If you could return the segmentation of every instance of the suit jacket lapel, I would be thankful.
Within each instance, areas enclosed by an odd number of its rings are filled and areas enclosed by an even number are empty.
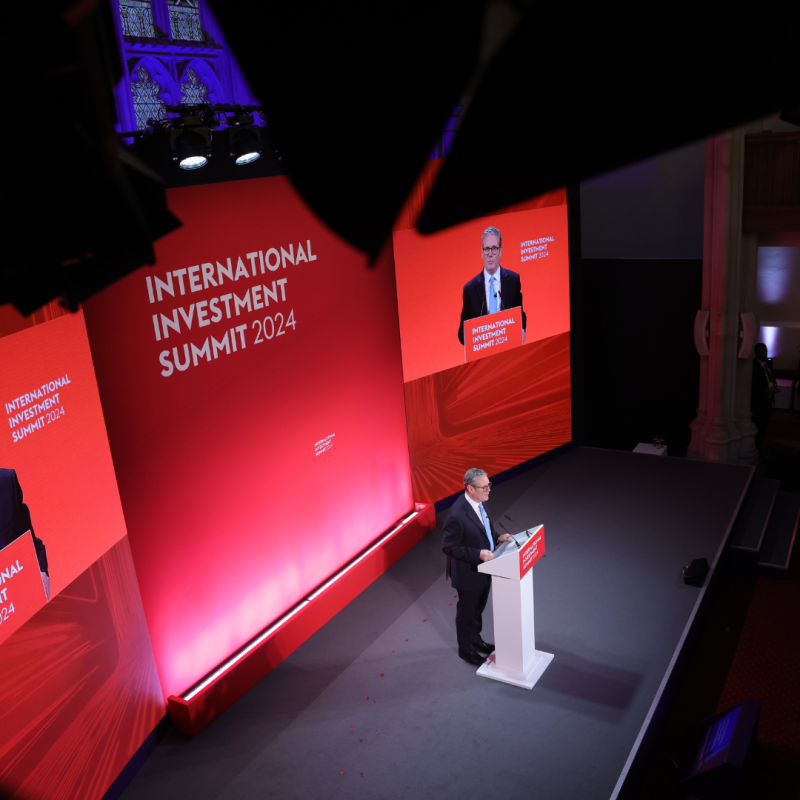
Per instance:
[[[486,303],[485,296],[485,290],[482,272],[477,277],[475,283],[473,299],[473,307],[477,316],[488,314],[488,309],[485,308]]]
[[[465,499],[466,507],[466,512],[468,517],[475,525],[482,536],[486,536],[486,532],[484,527],[481,522],[476,513],[468,502]],[[488,519],[488,513],[487,516]]]
[[[510,296],[509,278],[506,270],[501,267],[500,270],[500,285],[502,306],[503,310],[509,307],[507,301]]]

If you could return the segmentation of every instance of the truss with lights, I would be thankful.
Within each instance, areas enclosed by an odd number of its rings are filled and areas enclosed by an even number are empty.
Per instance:
[[[255,123],[256,114],[264,121],[263,109],[259,106],[219,104],[183,105],[166,107],[166,111],[177,116],[160,119],[148,119],[146,128],[133,131],[123,131],[118,134],[121,139],[155,135],[167,135],[173,159],[181,169],[192,170],[201,168],[207,164],[210,157],[213,132],[223,126],[227,127],[230,155],[238,166],[249,164],[257,160],[260,156],[266,141],[264,126]]]

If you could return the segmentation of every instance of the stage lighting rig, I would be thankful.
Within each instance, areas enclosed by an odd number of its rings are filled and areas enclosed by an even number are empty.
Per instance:
[[[205,166],[212,154],[212,131],[223,125],[228,126],[229,151],[236,165],[247,165],[259,159],[269,140],[262,126],[255,123],[255,113],[263,117],[261,106],[220,104],[191,106],[166,106],[166,112],[179,115],[156,120],[150,119],[145,129],[119,132],[117,137],[124,139],[159,137],[168,140],[172,160],[177,161],[180,168],[186,170],[194,170]]]

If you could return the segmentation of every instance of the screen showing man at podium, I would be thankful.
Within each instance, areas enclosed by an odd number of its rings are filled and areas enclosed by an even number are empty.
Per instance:
[[[470,338],[464,322],[471,320],[497,324],[491,329],[474,332],[481,349],[473,351],[481,358],[524,345],[529,346],[569,331],[569,276],[567,208],[563,197],[548,200],[558,204],[541,207],[499,211],[426,236],[413,229],[395,231],[393,236],[404,381],[410,381],[465,364],[465,340]],[[505,313],[518,308],[519,319],[510,324]],[[493,341],[508,336],[508,344],[503,348]],[[505,321],[506,333],[498,332]]]
[[[460,491],[465,452],[477,463],[491,463],[493,472],[500,472],[571,440],[569,244],[566,192],[560,189],[428,235],[415,229],[413,213],[403,213],[394,226],[393,241],[406,413],[414,497],[418,501],[434,502]],[[424,201],[425,185],[408,201],[413,205]],[[509,417],[516,421],[512,432],[502,427]]]
[[[515,331],[511,340],[515,344],[524,343],[527,318],[524,311],[520,274],[501,266],[502,250],[502,233],[496,226],[489,226],[484,231],[481,238],[481,257],[484,265],[482,271],[464,285],[462,295],[462,307],[457,339],[465,345],[465,325],[468,321],[518,307],[521,312],[521,332]],[[509,338],[504,333],[507,321],[499,321],[503,327],[480,333],[480,341],[473,344],[469,336],[471,348],[479,348],[507,342]]]

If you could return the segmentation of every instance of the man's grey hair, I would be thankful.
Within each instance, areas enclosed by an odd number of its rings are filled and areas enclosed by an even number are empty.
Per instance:
[[[493,226],[489,226],[482,234],[482,243],[488,235],[494,235],[498,237],[498,245],[502,248],[502,234],[497,228]]]
[[[488,475],[484,470],[477,468],[470,468],[465,474],[463,479],[465,488],[470,485],[474,485],[477,480],[481,477]]]

